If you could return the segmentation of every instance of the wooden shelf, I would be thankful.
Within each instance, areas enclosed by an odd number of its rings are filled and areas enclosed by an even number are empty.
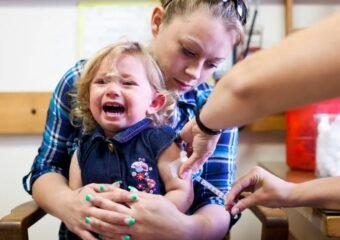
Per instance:
[[[41,134],[44,129],[49,101],[51,97],[51,92],[1,92],[0,95],[0,134],[8,135],[19,134]]]
[[[286,129],[286,122],[285,113],[278,113],[280,114],[276,114],[268,116],[253,123],[246,127],[250,130],[253,131],[264,131],[262,132],[269,131],[285,131]]]

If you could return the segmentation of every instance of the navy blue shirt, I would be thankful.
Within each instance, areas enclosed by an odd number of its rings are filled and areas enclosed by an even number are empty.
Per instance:
[[[160,178],[157,167],[157,163],[160,153],[173,142],[176,136],[176,132],[171,127],[167,126],[155,127],[150,119],[145,118],[132,126],[117,133],[111,138],[105,137],[103,130],[99,127],[92,133],[83,136],[80,142],[78,152],[78,159],[81,172],[83,186],[92,183],[105,183],[112,184],[113,182],[121,180],[121,187],[127,190],[129,185],[134,187],[141,191],[158,194],[165,194],[164,186]]]
[[[176,137],[176,133],[171,127],[164,125],[159,127],[155,127],[150,119],[145,118],[133,125],[117,133],[111,138],[106,137],[102,128],[98,126],[93,132],[83,135],[80,141],[78,151],[78,160],[81,171],[82,184],[85,185],[92,183],[105,183],[112,184],[113,182],[121,180],[121,188],[128,190],[128,186],[132,186],[136,188],[140,191],[156,194],[165,194],[165,189],[158,172],[157,163],[160,153],[172,143]],[[60,239],[77,240],[80,238],[68,230],[63,223],[59,233]]]

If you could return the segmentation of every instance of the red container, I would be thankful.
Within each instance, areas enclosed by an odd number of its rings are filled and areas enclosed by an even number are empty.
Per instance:
[[[309,105],[289,111],[286,114],[287,131],[286,140],[286,150],[287,163],[292,169],[315,171],[315,156],[317,128],[316,127],[317,122],[314,115],[321,113],[329,113],[331,114],[340,113],[340,98],[335,99],[329,100]]]

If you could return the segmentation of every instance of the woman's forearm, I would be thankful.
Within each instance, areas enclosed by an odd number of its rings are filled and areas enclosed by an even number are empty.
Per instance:
[[[39,177],[34,183],[32,189],[32,195],[37,204],[48,213],[62,219],[62,213],[65,205],[64,205],[67,201],[68,197],[72,192],[68,185],[67,181],[62,175],[55,173],[48,173]]]
[[[286,202],[287,207],[305,206],[318,207],[332,209],[340,209],[340,177],[331,177],[329,178],[322,178],[309,181],[298,184],[295,184],[290,195]]]
[[[291,35],[275,46],[258,52],[240,62],[234,67],[219,81],[201,112],[200,119],[208,128],[215,129],[244,125],[266,115],[316,101],[339,96],[340,90],[340,51],[335,50],[340,41],[340,32],[337,25],[340,21],[340,12],[314,26]]]

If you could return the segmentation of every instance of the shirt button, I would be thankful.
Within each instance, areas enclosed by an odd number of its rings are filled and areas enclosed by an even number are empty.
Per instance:
[[[112,143],[108,143],[108,145],[107,145],[110,152],[113,152],[114,151],[114,147]]]

